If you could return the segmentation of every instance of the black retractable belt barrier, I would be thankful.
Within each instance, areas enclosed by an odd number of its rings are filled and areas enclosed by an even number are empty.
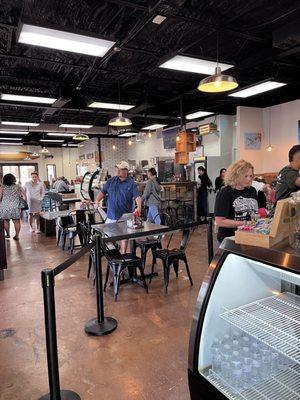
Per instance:
[[[207,232],[207,236],[208,254],[208,264],[210,264],[212,260],[214,255],[213,244],[213,218],[211,217],[208,218]]]
[[[68,390],[60,390],[57,343],[56,323],[55,306],[55,296],[54,292],[55,280],[55,276],[66,269],[81,258],[85,254],[93,248],[95,244],[92,242],[69,259],[54,269],[44,269],[41,273],[41,279],[43,291],[45,326],[46,344],[48,369],[49,389],[49,393],[39,398],[39,400],[81,400],[80,396],[75,392]]]
[[[111,317],[105,317],[104,314],[103,289],[102,280],[102,274],[101,251],[101,242],[100,244],[101,236],[98,234],[95,235],[96,247],[95,257],[96,265],[95,271],[96,275],[96,281],[97,303],[97,318],[94,318],[88,321],[85,326],[85,332],[90,335],[97,336],[101,336],[109,334],[114,331],[117,327],[117,320]]]

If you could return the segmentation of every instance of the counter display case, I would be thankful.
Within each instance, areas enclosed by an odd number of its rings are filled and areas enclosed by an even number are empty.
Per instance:
[[[86,172],[82,179],[80,191],[83,198],[83,199],[88,200],[95,201],[95,199],[101,187],[105,182],[106,173],[107,172],[102,169],[98,169],[93,172]]]
[[[267,249],[236,244],[228,238],[222,245],[211,264],[200,290],[191,328],[189,351],[189,367],[188,371],[191,400],[225,399],[240,400],[275,400],[300,399],[300,256],[291,250]]]

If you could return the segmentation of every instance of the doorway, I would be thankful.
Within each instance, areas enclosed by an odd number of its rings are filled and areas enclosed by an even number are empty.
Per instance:
[[[1,181],[3,176],[9,173],[13,174],[16,178],[18,184],[19,184],[23,187],[27,181],[28,182],[31,178],[31,173],[35,171],[38,172],[38,165],[37,163],[33,163],[31,164],[0,164],[0,180],[1,178]]]

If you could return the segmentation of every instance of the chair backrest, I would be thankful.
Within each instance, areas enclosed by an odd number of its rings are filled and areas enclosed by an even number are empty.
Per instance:
[[[117,256],[121,256],[118,245],[114,242],[105,242],[101,241],[101,249],[103,253],[107,260],[109,260]]]
[[[59,223],[64,229],[68,227],[70,225],[74,225],[74,220],[72,216],[63,216],[65,217],[60,217],[59,219]]]
[[[189,242],[190,237],[191,233],[191,228],[183,228],[182,233],[182,238],[180,244],[180,250],[185,251]]]
[[[80,230],[82,234],[84,246],[85,246],[89,244],[91,239],[91,230],[89,226],[81,222],[78,222],[78,225]]]

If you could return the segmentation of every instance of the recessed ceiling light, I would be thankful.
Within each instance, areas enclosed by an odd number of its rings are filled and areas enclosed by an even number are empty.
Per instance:
[[[193,119],[200,118],[206,116],[214,114],[212,112],[200,111],[199,111],[194,113],[188,114],[186,115],[186,119],[190,120]]]
[[[21,141],[22,139],[21,138],[17,138],[5,137],[0,137],[0,140],[6,140],[17,141]]]
[[[74,135],[74,133],[68,133],[50,132],[52,133],[47,133],[47,136],[65,137],[73,137]]]
[[[12,145],[17,146],[21,146],[24,144],[20,143],[7,142],[5,143],[6,142],[1,143],[0,141],[0,145],[10,145],[8,146]]]
[[[63,123],[59,125],[59,127],[64,128],[73,128],[84,129],[88,129],[92,127],[93,127],[93,125],[89,125],[75,124],[71,124]]]
[[[44,142],[55,143],[61,143],[65,141],[63,140],[59,140],[45,139],[40,139],[40,142]]]
[[[39,123],[26,122],[12,121],[1,121],[2,126],[3,125],[7,125],[24,126],[30,126],[35,127],[39,126]]]
[[[161,15],[156,15],[152,21],[154,23],[160,25],[164,20],[165,22],[166,17]]]
[[[115,42],[93,37],[66,32],[32,25],[23,24],[21,30],[18,41],[20,43],[44,47],[53,49],[66,51],[100,57],[104,56],[107,52],[115,43]]]
[[[175,70],[190,72],[208,75],[213,75],[215,70],[216,65],[216,61],[211,61],[189,57],[178,55],[160,65],[160,68],[165,68]],[[233,67],[233,65],[226,64],[222,63],[218,63],[218,65],[221,69],[223,71]]]
[[[118,110],[123,110],[125,111],[135,107],[135,105],[131,105],[123,104],[112,103],[98,102],[97,101],[89,104],[88,107],[95,108],[105,109]]]
[[[153,130],[154,130],[165,127],[168,125],[166,124],[155,124],[141,128],[144,130],[148,130],[146,129]]]
[[[19,135],[26,135],[30,132],[26,131],[18,131],[4,130],[0,130],[0,134],[4,134]]]
[[[125,132],[118,135],[120,137],[127,137],[136,136],[137,134],[137,132]]]
[[[52,104],[58,99],[53,98],[41,97],[33,96],[17,95],[1,93],[1,99],[3,100],[12,101],[16,101],[34,103],[48,104]]]
[[[239,97],[244,98],[256,95],[257,94],[272,90],[283,86],[287,84],[274,81],[267,81],[262,83],[261,83],[238,91],[229,95],[229,96],[234,97]]]

